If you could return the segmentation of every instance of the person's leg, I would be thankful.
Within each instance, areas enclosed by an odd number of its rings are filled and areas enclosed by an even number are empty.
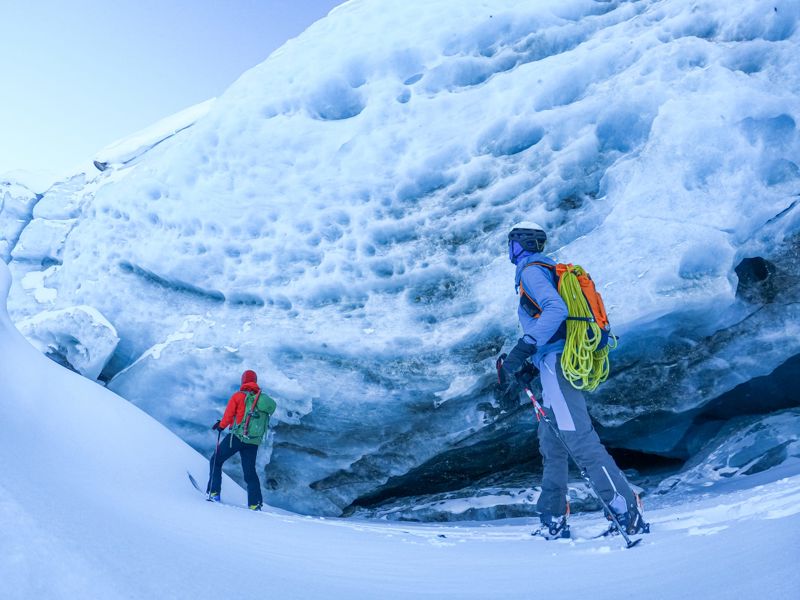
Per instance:
[[[602,444],[591,422],[582,392],[574,388],[563,376],[558,355],[551,355],[542,360],[542,382],[546,406],[551,409],[560,434],[581,467],[585,468],[598,494],[617,512],[623,512],[637,506],[636,497],[622,472],[617,466]]]
[[[256,468],[256,461],[258,445],[252,444],[248,444],[240,442],[239,450],[241,458],[243,473],[247,485],[248,499],[248,504],[250,507],[262,505],[262,495],[260,483]]]
[[[209,463],[210,471],[210,475],[208,491],[213,494],[220,494],[221,490],[221,485],[222,467],[225,461],[236,453],[235,444],[232,448],[231,440],[232,434],[228,433],[220,443],[218,448],[215,452],[216,456],[212,455]],[[234,436],[234,442],[238,441]]]
[[[566,501],[568,477],[568,456],[563,446],[546,423],[540,421],[538,429],[539,446],[543,461],[543,471],[541,487],[541,493],[537,501],[537,510],[540,514],[560,517],[566,513]],[[551,420],[554,415],[550,414]]]

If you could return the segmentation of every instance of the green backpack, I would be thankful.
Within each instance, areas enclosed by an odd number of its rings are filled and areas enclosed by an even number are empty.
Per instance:
[[[276,410],[276,403],[272,398],[265,394],[260,393],[247,392],[245,402],[245,412],[244,417],[241,422],[235,425],[233,432],[239,440],[245,443],[258,445],[262,442],[269,425],[270,415]]]

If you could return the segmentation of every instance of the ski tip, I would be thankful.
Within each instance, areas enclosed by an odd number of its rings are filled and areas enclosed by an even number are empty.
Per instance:
[[[196,480],[189,471],[187,471],[187,475],[190,481],[190,482],[197,491],[203,492],[202,491],[199,485]]]

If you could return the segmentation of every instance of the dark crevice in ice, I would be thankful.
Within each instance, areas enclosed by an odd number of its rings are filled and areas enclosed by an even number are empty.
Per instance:
[[[800,354],[789,359],[769,375],[752,379],[738,386],[699,409],[682,413],[663,411],[642,416],[616,428],[597,428],[601,438],[618,464],[629,476],[633,482],[645,488],[645,493],[665,478],[678,472],[689,458],[697,452],[731,420],[744,416],[765,415],[800,405],[800,397],[794,385],[800,375]],[[531,408],[522,405],[452,448],[357,498],[342,512],[346,516],[362,508],[374,508],[384,505],[412,505],[417,498],[449,492],[456,492],[465,496],[476,495],[489,479],[496,486],[538,485],[541,477],[541,460]],[[753,464],[749,471],[753,473],[776,463],[775,453],[785,452],[785,445],[770,450],[771,454]],[[571,479],[578,479],[578,474],[571,464]],[[673,448],[666,452],[660,448],[666,444]],[[648,439],[655,450],[647,451]]]
[[[775,275],[777,271],[774,264],[763,258],[757,256],[743,259],[735,268],[735,272],[738,278],[738,283],[736,291],[736,296],[750,303],[770,303],[774,301],[777,294]]]
[[[204,289],[179,280],[164,278],[144,268],[126,261],[121,261],[120,266],[123,272],[129,273],[137,276],[149,283],[170,291],[189,294],[197,297],[217,303],[225,301],[225,296],[221,291]]]
[[[259,295],[241,292],[232,293],[227,297],[219,290],[202,288],[180,280],[163,277],[147,269],[126,261],[122,261],[119,266],[123,272],[132,274],[139,277],[149,284],[174,292],[192,295],[202,300],[218,303],[225,302],[232,306],[247,307],[263,307],[267,303]]]

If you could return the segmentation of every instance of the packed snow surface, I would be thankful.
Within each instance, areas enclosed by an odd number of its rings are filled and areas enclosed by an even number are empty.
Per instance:
[[[654,531],[635,549],[625,550],[619,538],[549,542],[529,535],[534,524],[525,520],[496,524],[441,527],[306,517],[271,508],[260,514],[243,509],[244,493],[227,477],[223,484],[224,505],[210,504],[188,483],[187,469],[204,483],[208,462],[148,415],[107,390],[47,360],[17,333],[0,301],[0,379],[3,383],[0,417],[5,429],[0,441],[3,476],[0,491],[0,595],[8,600],[96,598],[119,599],[239,597],[247,585],[275,598],[514,598],[587,597],[616,600],[622,597],[670,598],[793,597],[800,585],[796,540],[800,525],[800,464],[795,462],[761,474],[746,488],[731,480],[706,488],[702,494],[672,499],[649,512]],[[586,538],[603,530],[603,518],[589,515],[573,519],[573,532]],[[0,298],[4,299],[10,283],[9,269],[0,261]]]
[[[516,334],[513,270],[505,255],[506,228],[519,220],[535,220],[550,230],[549,248],[557,258],[585,266],[599,284],[621,344],[613,356],[614,376],[590,402],[592,413],[623,447],[684,458],[698,409],[742,383],[768,374],[800,351],[800,264],[797,259],[800,134],[800,5],[795,0],[489,1],[484,2],[351,0],[244,75],[217,100],[186,111],[96,156],[99,166],[39,193],[7,190],[0,219],[0,251],[16,275],[10,306],[15,322],[46,312],[90,306],[112,325],[121,340],[99,377],[112,389],[163,422],[197,448],[210,449],[207,431],[235,386],[235,373],[252,367],[279,404],[274,434],[259,466],[269,465],[268,497],[280,507],[336,516],[356,499],[447,450],[460,448],[494,424],[493,359]],[[764,260],[769,277],[743,281],[736,266],[754,256]],[[530,430],[529,414],[518,425]]]
[[[191,107],[164,119],[134,134],[112,144],[95,155],[93,161],[96,167],[105,169],[113,165],[126,165],[152,148],[191,126],[200,118],[206,115],[214,103],[214,98]]]

